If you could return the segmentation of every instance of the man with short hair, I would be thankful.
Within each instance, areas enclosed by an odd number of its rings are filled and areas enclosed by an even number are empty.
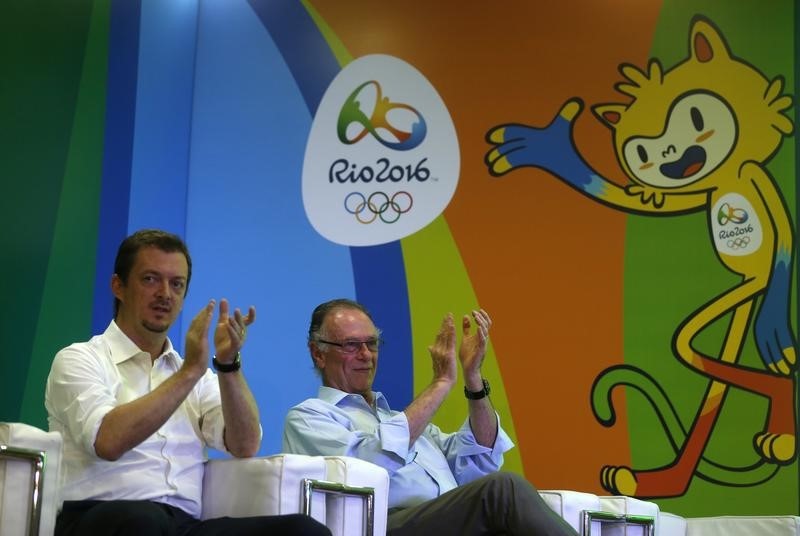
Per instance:
[[[489,386],[481,374],[491,323],[489,315],[481,308],[462,318],[462,342],[456,353],[456,330],[452,313],[445,317],[433,345],[429,346],[433,369],[433,380],[402,412],[391,410],[383,393],[372,391],[382,334],[364,306],[349,299],[337,299],[319,305],[312,314],[308,342],[311,357],[323,383],[316,398],[309,399],[289,410],[284,428],[283,449],[288,452],[313,455],[343,455],[357,457],[384,467],[390,474],[388,534],[401,536],[422,534],[576,536],[576,532],[545,504],[534,487],[519,475],[498,471],[503,461],[503,453],[514,446],[502,428],[489,399]],[[462,428],[453,434],[444,433],[430,421],[457,381],[457,359],[461,364],[469,415]]]
[[[110,283],[115,302],[115,316],[103,334],[60,350],[54,359],[47,383],[45,401],[50,429],[61,433],[64,441],[62,498],[65,502],[57,520],[55,536],[107,534],[139,536],[145,534],[193,535],[230,534],[254,535],[267,533],[329,535],[327,528],[304,515],[214,519],[200,522],[203,472],[207,445],[240,457],[256,455],[262,438],[258,409],[241,369],[240,354],[248,327],[256,320],[253,306],[245,316],[238,308],[231,313],[227,300],[221,299],[214,337],[215,354],[213,361],[217,375],[208,370],[209,348],[208,335],[216,303],[212,300],[194,317],[187,332],[183,359],[174,349],[166,333],[180,313],[191,277],[191,257],[181,238],[161,230],[142,230],[126,238],[120,245]]]

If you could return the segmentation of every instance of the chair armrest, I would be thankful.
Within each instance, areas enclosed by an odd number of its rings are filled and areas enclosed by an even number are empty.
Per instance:
[[[0,427],[0,536],[21,535],[53,535],[56,516],[60,505],[59,492],[61,485],[60,479],[63,442],[61,436],[56,432],[46,432],[38,428],[21,423],[11,423],[1,422]]]

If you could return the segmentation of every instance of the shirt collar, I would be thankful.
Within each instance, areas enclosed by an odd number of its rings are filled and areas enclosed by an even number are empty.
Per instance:
[[[116,365],[132,358],[146,353],[137,346],[118,326],[114,320],[112,320],[104,333],[104,337],[108,343],[111,354],[112,360]],[[177,357],[170,339],[167,337],[164,352],[158,357],[171,355]]]
[[[349,393],[332,387],[324,386],[320,386],[318,393],[318,398],[331,404],[337,406],[346,399],[357,399],[367,404],[366,400],[361,395]],[[388,402],[383,394],[379,392],[372,391],[373,397],[377,408],[389,410]]]

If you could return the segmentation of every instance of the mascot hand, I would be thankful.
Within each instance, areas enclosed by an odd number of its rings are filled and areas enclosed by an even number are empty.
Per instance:
[[[625,192],[632,197],[639,197],[641,202],[644,206],[651,204],[656,208],[661,208],[664,203],[665,196],[663,191],[646,185],[630,184],[625,187]]]
[[[580,99],[571,99],[565,103],[550,124],[542,128],[516,124],[500,125],[491,129],[486,136],[487,142],[495,146],[486,154],[485,161],[490,173],[494,176],[500,176],[516,168],[525,166],[536,167],[558,174],[559,161],[571,154],[572,158],[578,157],[571,143],[571,132],[574,121],[584,107]]]

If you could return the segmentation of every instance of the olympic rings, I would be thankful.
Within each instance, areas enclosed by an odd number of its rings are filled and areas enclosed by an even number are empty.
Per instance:
[[[726,244],[728,248],[733,249],[743,249],[748,246],[751,238],[747,236],[743,236],[728,240]]]
[[[359,192],[352,192],[346,196],[344,200],[344,207],[347,212],[355,215],[357,220],[361,223],[366,224],[372,223],[378,216],[377,211],[371,210],[373,215],[372,218],[366,221],[361,219],[360,215],[364,210],[367,204],[367,201],[363,194]],[[360,197],[361,201],[354,208],[350,208],[350,199],[355,196]]]
[[[380,218],[383,222],[388,224],[395,223],[401,215],[410,211],[413,205],[413,198],[410,193],[403,191],[396,192],[390,197],[385,192],[377,191],[366,197],[361,192],[352,192],[344,198],[344,207],[347,212],[354,215],[359,223],[369,224]],[[361,216],[367,211],[367,217]]]

